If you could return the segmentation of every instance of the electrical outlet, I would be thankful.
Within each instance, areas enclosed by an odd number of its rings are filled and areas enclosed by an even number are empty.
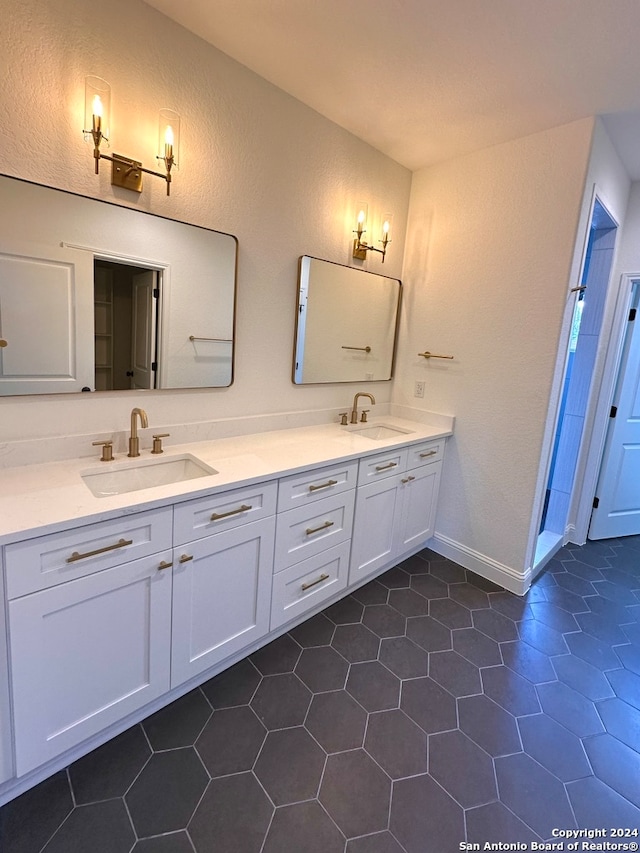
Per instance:
[[[423,398],[425,390],[425,381],[416,381],[414,388],[414,396],[418,398]]]

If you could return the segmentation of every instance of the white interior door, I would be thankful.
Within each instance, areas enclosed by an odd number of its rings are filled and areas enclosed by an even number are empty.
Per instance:
[[[636,316],[640,297],[640,283],[634,282],[630,312],[614,398],[615,416],[610,419],[596,494],[597,506],[593,511],[588,537],[598,539],[640,534],[640,317]]]
[[[156,283],[157,273],[151,269],[135,275],[132,277],[133,295],[132,342],[133,374],[132,387],[147,389],[155,387],[153,365],[155,349],[155,316],[153,294]]]
[[[89,252],[55,246],[10,243],[3,240],[0,244],[0,378],[0,395],[67,392],[80,391],[84,388],[94,389],[93,257]]]

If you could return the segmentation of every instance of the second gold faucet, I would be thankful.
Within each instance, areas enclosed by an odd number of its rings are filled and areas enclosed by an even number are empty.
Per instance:
[[[351,414],[351,423],[355,425],[358,421],[358,410],[357,408],[358,398],[363,397],[368,397],[373,405],[375,403],[375,399],[373,395],[369,393],[365,392],[359,392],[354,396],[353,406]],[[363,411],[362,416],[362,421],[365,422],[367,420],[365,411]]]
[[[131,432],[129,440],[129,448],[128,457],[136,457],[140,456],[139,447],[139,439],[137,433],[137,419],[139,416],[141,428],[148,428],[148,420],[146,412],[140,408],[136,407],[132,409],[131,416]]]

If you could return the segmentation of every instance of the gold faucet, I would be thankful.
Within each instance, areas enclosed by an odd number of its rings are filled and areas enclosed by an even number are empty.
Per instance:
[[[131,434],[129,440],[129,448],[128,457],[136,457],[140,456],[139,447],[139,439],[137,433],[137,417],[140,416],[140,423],[142,428],[148,428],[148,421],[146,412],[140,408],[136,407],[132,409],[131,416]]]
[[[365,392],[358,392],[354,397],[353,406],[351,414],[351,423],[355,425],[358,421],[358,412],[357,405],[359,397],[368,397],[373,405],[375,403],[375,399],[373,395],[369,393]],[[362,418],[363,422],[366,422],[366,415],[363,411]]]

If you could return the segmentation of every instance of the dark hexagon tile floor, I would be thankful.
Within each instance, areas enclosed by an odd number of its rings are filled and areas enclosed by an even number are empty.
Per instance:
[[[562,548],[527,595],[519,598],[426,549],[363,587],[0,809],[0,850],[4,853],[381,853],[454,853],[464,843],[553,841],[552,828],[597,828],[603,825],[640,827],[640,537]]]

